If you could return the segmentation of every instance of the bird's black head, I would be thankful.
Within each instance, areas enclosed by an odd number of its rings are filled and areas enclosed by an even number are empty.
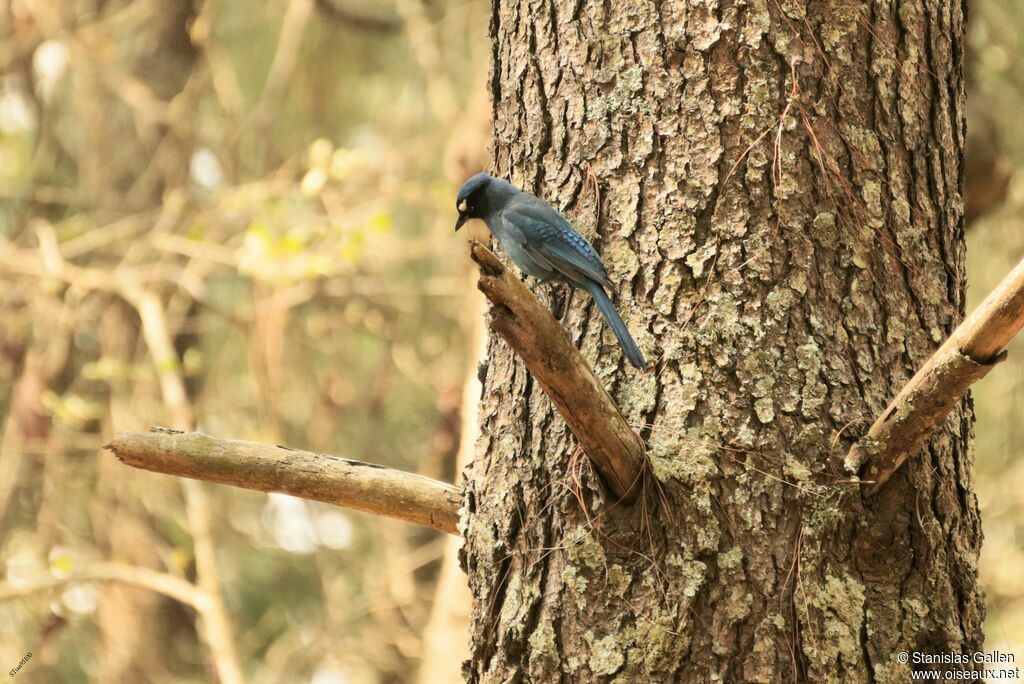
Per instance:
[[[456,223],[455,230],[459,230],[465,222],[473,218],[482,218],[487,210],[486,191],[493,178],[486,172],[481,172],[471,177],[462,185],[457,196],[456,206],[459,215]]]

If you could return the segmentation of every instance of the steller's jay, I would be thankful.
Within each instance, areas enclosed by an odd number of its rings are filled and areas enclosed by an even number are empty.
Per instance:
[[[457,196],[458,219],[455,228],[457,232],[468,219],[481,218],[514,262],[521,270],[545,283],[551,281],[563,281],[573,287],[585,289],[594,300],[616,337],[627,359],[636,368],[646,371],[646,361],[605,291],[610,285],[605,267],[593,247],[573,229],[564,216],[536,196],[522,191],[505,181],[483,172],[473,176],[464,183]]]

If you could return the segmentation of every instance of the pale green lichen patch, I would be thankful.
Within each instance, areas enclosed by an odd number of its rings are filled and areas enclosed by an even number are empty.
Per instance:
[[[756,504],[756,498],[772,492],[779,481],[773,477],[768,476],[764,468],[755,466],[753,462],[748,464],[754,467],[749,468],[743,473],[736,476],[736,483],[743,486],[750,490],[750,500],[752,504]],[[760,506],[755,505],[756,509],[760,512]]]
[[[797,481],[804,481],[809,479],[811,475],[811,471],[806,465],[802,463],[791,453],[785,453],[784,473],[788,476]]]
[[[749,420],[745,420],[735,428],[734,436],[732,440],[733,447],[741,448],[752,449],[758,436],[758,431],[751,426]]]
[[[780,154],[782,170],[779,181],[775,189],[776,194],[779,199],[785,200],[799,194],[802,188],[802,176],[796,173],[789,173],[789,169],[799,168],[796,155],[790,151]]]
[[[696,335],[697,342],[711,352],[717,365],[724,367],[733,361],[735,349],[735,341],[746,333],[744,326],[740,323],[741,303],[734,295],[728,292],[720,292],[707,296],[706,301],[709,312]]]
[[[739,39],[753,49],[759,48],[763,36],[767,34],[771,25],[771,19],[767,0],[752,0],[747,6],[745,13],[745,23]]]
[[[610,592],[615,596],[620,597],[624,597],[632,581],[632,576],[625,571],[619,564],[613,564],[609,569],[607,579]]]
[[[793,439],[791,443],[791,447],[794,452],[800,454],[813,454],[821,451],[822,447],[827,444],[830,437],[827,437],[825,432],[820,424],[816,423],[809,423],[801,426],[799,433]]]
[[[640,178],[634,174],[625,174],[620,182],[607,190],[606,201],[609,219],[613,225],[618,224],[621,234],[625,235],[632,234],[639,221]],[[635,255],[627,256],[609,251],[605,257],[605,261],[612,273],[621,272],[626,279],[631,278],[634,271],[625,270],[628,265],[637,263]],[[629,249],[625,242],[620,240],[611,240],[613,245],[617,243],[622,247]]]
[[[892,349],[903,349],[910,332],[905,322],[900,317],[891,317],[886,323],[886,342],[892,345]]]
[[[893,96],[893,86],[897,83],[894,74],[897,69],[897,62],[876,47],[871,64],[871,69],[872,73],[875,77],[875,83],[881,100],[886,102],[890,101]]]
[[[687,597],[691,598],[695,596],[705,580],[707,573],[707,566],[704,562],[687,558],[679,554],[673,554],[668,557],[667,561],[669,565],[678,569],[683,581],[682,586],[682,593]]]
[[[742,561],[744,555],[742,547],[736,546],[728,551],[724,552],[718,554],[718,568],[721,570],[729,570],[739,567]]]
[[[760,184],[764,181],[770,162],[770,158],[763,148],[755,148],[747,155],[745,180],[752,185]],[[741,119],[741,126],[753,130],[757,128],[757,122],[764,122],[766,113],[747,104],[748,110]],[[763,79],[755,82],[749,82],[751,86],[762,87],[767,87],[770,81]]]
[[[903,397],[896,406],[896,410],[887,416],[886,423],[898,423],[904,421],[914,413],[916,405],[916,392],[911,392]]]
[[[586,527],[581,525],[576,527],[566,536],[564,541],[566,564],[561,570],[560,579],[573,598],[578,609],[583,610],[588,602],[588,588],[590,584],[590,580],[582,574],[583,569],[595,570],[604,566],[604,551],[595,539],[591,531]]]
[[[629,381],[622,384],[621,388],[615,394],[616,401],[629,422],[640,422],[643,416],[654,409],[658,394],[658,379],[652,372],[631,377]],[[694,384],[688,390],[692,393],[696,393],[698,385]],[[641,336],[637,335],[637,344],[643,345]],[[610,366],[609,374],[615,372],[617,366]]]
[[[737,376],[746,386],[752,386],[749,391],[750,395],[756,398],[763,398],[770,397],[776,381],[777,364],[780,358],[780,351],[776,348],[767,348],[757,349],[746,355],[738,362]]]
[[[766,302],[768,309],[774,320],[780,320],[788,314],[796,301],[796,296],[792,289],[788,287],[777,287],[772,290],[766,298]]]
[[[561,572],[560,578],[563,584],[569,591],[574,600],[575,605],[579,610],[583,610],[587,604],[587,596],[588,580],[579,573],[577,567],[569,565],[564,567]]]
[[[603,567],[605,555],[603,549],[594,537],[589,528],[581,525],[576,527],[566,536],[564,544],[567,559],[572,563],[579,565],[580,564],[593,570]]]
[[[818,496],[820,497],[809,498],[810,505],[805,508],[804,520],[805,524],[805,539],[820,538],[824,539],[829,538],[837,526],[844,518],[843,508],[835,501],[834,497]],[[805,483],[800,486],[806,491],[816,491],[820,494],[824,495],[828,493],[825,487],[815,485],[811,483]]]
[[[639,269],[639,260],[636,254],[630,247],[628,242],[622,241],[616,241],[604,250],[604,261],[608,268],[608,272],[616,280],[629,281]]]
[[[822,245],[828,247],[835,247],[838,243],[838,234],[836,228],[836,219],[835,214],[828,212],[823,212],[817,214],[813,220],[812,225],[814,230],[813,233],[814,238]]]
[[[797,347],[797,367],[806,372],[816,372],[821,369],[822,361],[820,348],[816,342],[812,340],[805,344]]]
[[[696,539],[698,548],[703,552],[713,552],[718,548],[721,540],[721,530],[718,518],[710,516],[710,487],[706,482],[703,487],[704,495],[698,499],[696,493],[693,498],[696,499],[697,508],[708,515],[697,528]]]
[[[595,98],[587,103],[587,118],[592,119],[599,119],[609,117],[619,113],[631,115],[641,112],[650,114],[649,106],[643,97],[639,96],[643,88],[643,68],[637,64],[619,73],[616,78],[616,83],[612,90],[603,96]]]
[[[530,647],[529,661],[531,669],[538,669],[546,661],[558,661],[558,653],[555,641],[555,633],[550,621],[541,620],[534,632],[530,635],[528,640]]]
[[[905,197],[901,196],[894,199],[891,205],[895,215],[908,224],[910,220],[910,207],[909,203]]]
[[[855,37],[860,26],[861,11],[858,5],[846,2],[831,2],[828,11],[828,19],[821,27],[821,42],[825,50],[841,62],[848,63],[851,59],[850,46],[857,44]]]
[[[754,409],[758,419],[763,424],[771,423],[775,416],[774,409],[774,405],[771,399],[767,397],[763,397],[754,401]]]
[[[687,416],[696,408],[699,397],[699,391],[703,375],[699,367],[694,362],[684,362],[679,365],[675,378],[676,382],[663,383],[662,405],[672,406],[673,410],[659,419],[652,433],[650,450],[661,456],[665,456],[678,450],[680,444],[684,437],[684,428]],[[629,397],[624,397],[624,411],[629,415],[643,415],[632,413],[633,402]],[[656,383],[651,387],[651,392],[655,392],[657,388]]]
[[[627,650],[628,661],[631,665],[638,664],[647,672],[658,671],[667,666],[672,655],[683,651],[688,647],[689,635],[674,628],[674,616],[658,611],[654,616],[642,616],[638,619],[634,629],[634,645]]]
[[[653,448],[648,454],[655,477],[664,483],[674,479],[694,487],[718,475],[718,467],[714,459],[716,451],[714,443],[704,439],[702,431],[691,429],[686,431],[682,438],[677,436],[669,441],[678,446],[678,452],[671,454],[660,448]]]
[[[738,507],[740,507],[749,502],[751,498],[751,492],[749,488],[745,487],[739,487],[734,490],[730,496],[730,501]]]
[[[839,127],[847,144],[860,153],[856,158],[860,163],[868,165],[868,170],[878,171],[876,160],[883,158],[883,151],[877,135],[873,130],[855,124],[845,123]]]
[[[778,389],[775,396],[777,406],[783,413],[792,414],[796,412],[801,402],[803,381],[801,372],[793,366],[787,366],[778,379]]]
[[[590,646],[590,656],[588,662],[589,667],[595,674],[604,675],[613,675],[622,667],[625,662],[624,648],[622,642],[623,635],[610,634],[593,642],[594,636],[592,632],[587,632],[586,636]]]
[[[673,262],[666,265],[662,271],[658,287],[653,296],[653,304],[658,313],[668,316],[671,312],[683,281],[683,275],[681,267],[677,263]]]
[[[815,417],[819,408],[823,405],[827,395],[827,386],[822,382],[820,373],[823,363],[821,351],[817,344],[813,340],[797,348],[797,367],[805,373],[805,382],[802,389],[801,404],[802,413],[806,417]]]
[[[803,650],[808,659],[825,671],[833,671],[837,668],[852,666],[861,661],[862,646],[860,639],[864,617],[865,590],[863,584],[850,576],[841,577],[830,574],[826,576],[823,585],[819,585],[811,596],[810,605],[820,611],[824,624],[818,627],[827,638],[813,642],[803,641]]]

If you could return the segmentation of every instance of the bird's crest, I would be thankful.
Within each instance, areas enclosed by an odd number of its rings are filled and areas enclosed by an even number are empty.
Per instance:
[[[460,190],[457,197],[457,208],[461,211],[467,211],[463,207],[464,204],[468,208],[469,204],[468,199],[490,182],[492,178],[487,172],[481,172],[471,177],[465,181]]]

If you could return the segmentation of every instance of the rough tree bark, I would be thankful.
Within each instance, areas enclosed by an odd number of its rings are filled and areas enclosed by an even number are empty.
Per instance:
[[[968,652],[981,648],[983,607],[975,570],[981,533],[968,448],[972,429],[970,404],[957,408],[929,442],[875,497],[864,498],[844,454],[960,320],[964,306],[962,5],[932,0],[809,3],[780,0],[620,3],[510,0],[493,4],[494,170],[557,206],[598,246],[618,287],[619,307],[655,370],[641,375],[628,368],[593,304],[576,296],[563,322],[648,445],[654,478],[642,503],[606,509],[608,497],[550,403],[500,339],[490,340],[477,455],[468,472],[465,562],[475,599],[469,681],[852,681],[908,681],[910,671],[896,660],[899,651]]]

